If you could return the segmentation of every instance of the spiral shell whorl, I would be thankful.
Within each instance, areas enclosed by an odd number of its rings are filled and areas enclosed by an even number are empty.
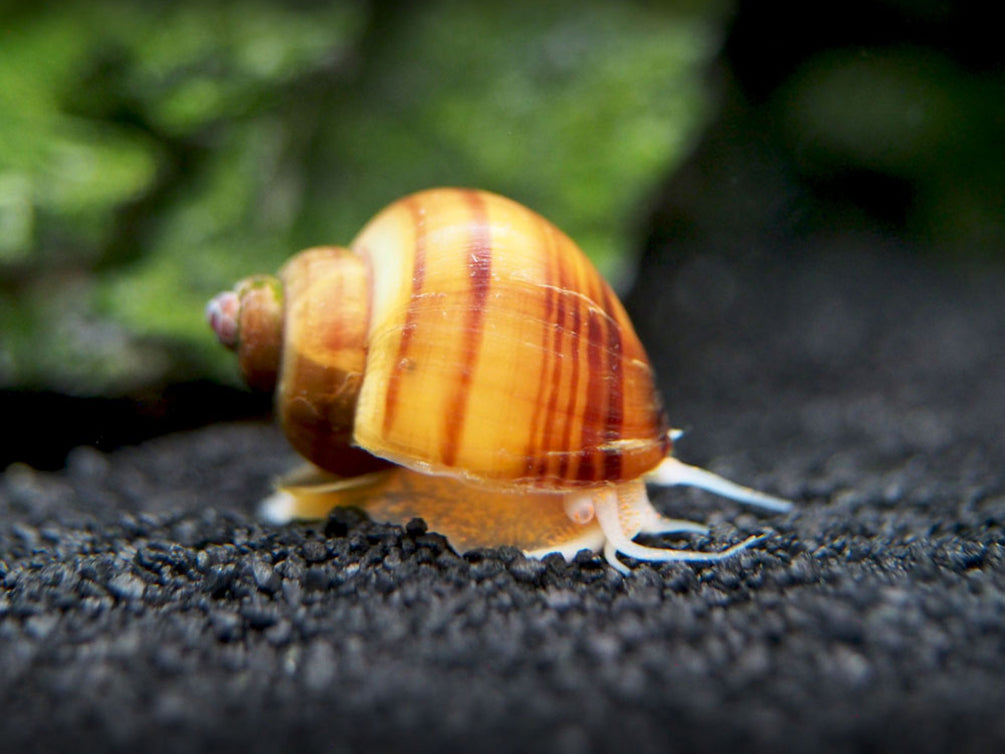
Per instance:
[[[233,290],[219,294],[210,301],[206,308],[206,318],[222,344],[237,353],[240,367],[245,380],[250,387],[268,392],[275,388],[280,365],[283,340],[283,298],[280,282],[274,276],[260,275],[247,278],[238,283]]]
[[[280,272],[286,293],[285,338],[288,346],[284,351],[276,404],[280,420],[289,441],[298,452],[317,466],[338,475],[354,475],[387,465],[361,449],[352,447],[358,396],[365,372],[370,311],[370,275],[365,259],[345,248],[329,246],[307,249],[294,256]]]
[[[351,246],[371,263],[373,296],[366,373],[360,394],[355,427],[355,441],[375,454],[417,470],[451,474],[479,482],[556,490],[635,478],[657,465],[669,449],[665,421],[645,353],[617,297],[571,240],[548,221],[515,202],[487,192],[457,189],[436,189],[405,197],[374,217]]]

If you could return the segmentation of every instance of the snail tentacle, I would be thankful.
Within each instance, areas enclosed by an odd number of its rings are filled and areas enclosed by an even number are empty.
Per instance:
[[[709,562],[720,561],[730,557],[765,538],[764,534],[752,536],[739,543],[719,552],[708,552],[648,547],[634,542],[630,533],[625,531],[622,514],[624,510],[620,503],[617,489],[612,487],[599,491],[594,498],[594,506],[597,520],[605,536],[604,554],[608,562],[616,569],[623,573],[628,572],[627,568],[616,555],[620,553],[639,560],[655,562]]]
[[[646,498],[646,507],[640,513],[640,522],[639,533],[648,534],[663,534],[686,533],[705,534],[709,533],[709,527],[701,523],[683,519],[674,519],[665,517],[656,511]]]
[[[667,456],[660,464],[646,475],[646,481],[661,486],[689,486],[696,487],[741,503],[758,507],[774,512],[789,512],[793,506],[792,502],[730,481],[705,469],[684,463],[671,456]]]

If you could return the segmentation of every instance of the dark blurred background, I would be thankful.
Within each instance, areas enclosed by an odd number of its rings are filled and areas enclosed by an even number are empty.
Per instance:
[[[0,3],[0,411],[4,428],[0,468],[18,460],[40,468],[60,468],[69,449],[82,444],[108,449],[170,431],[269,412],[269,399],[241,389],[231,356],[220,349],[202,319],[205,300],[249,273],[275,270],[296,249],[319,243],[347,243],[371,214],[400,195],[434,184],[475,185],[510,195],[543,213],[576,238],[627,299],[630,310],[719,306],[728,323],[728,297],[717,296],[723,269],[775,263],[836,248],[913,257],[964,275],[1001,265],[1005,244],[1005,74],[991,3],[914,0],[812,4],[789,2],[513,2],[219,2],[133,3],[97,0],[87,5]]]

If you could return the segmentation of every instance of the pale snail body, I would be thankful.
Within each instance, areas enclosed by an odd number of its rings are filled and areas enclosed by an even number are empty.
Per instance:
[[[252,278],[212,301],[207,313],[222,342],[238,350],[248,383],[265,388],[278,380],[277,409],[289,441],[320,470],[288,481],[268,502],[268,513],[275,519],[319,517],[336,505],[360,505],[376,518],[402,522],[418,515],[459,549],[511,544],[533,554],[603,549],[613,565],[624,569],[614,552],[651,560],[706,560],[724,557],[754,540],[717,554],[643,547],[631,541],[639,532],[704,531],[701,525],[664,519],[649,505],[644,482],[696,484],[775,511],[787,508],[786,502],[733,484],[669,457],[672,443],[647,356],[615,294],[573,242],[547,220],[511,200],[480,190],[432,189],[400,199],[373,218],[347,249],[323,246],[299,253],[284,266],[279,278]]]

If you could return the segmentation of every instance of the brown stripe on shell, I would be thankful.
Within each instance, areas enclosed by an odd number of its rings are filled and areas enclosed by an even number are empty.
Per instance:
[[[471,234],[468,256],[468,273],[470,284],[470,301],[467,308],[462,351],[464,361],[459,370],[457,390],[451,397],[450,405],[446,413],[441,453],[442,461],[446,466],[455,466],[459,444],[463,431],[473,375],[484,333],[485,304],[490,287],[492,258],[491,237],[487,209],[481,195],[473,191],[467,191],[462,194],[472,213]]]
[[[398,347],[397,358],[389,377],[385,400],[383,423],[383,434],[388,435],[393,425],[398,404],[398,397],[400,385],[401,367],[408,357],[408,351],[418,315],[418,301],[422,290],[425,274],[425,239],[421,231],[422,211],[414,197],[405,198],[403,202],[410,212],[415,230],[415,245],[413,259],[412,290]]]
[[[598,446],[600,438],[597,430],[603,423],[605,392],[603,388],[605,368],[603,346],[605,339],[599,313],[592,307],[588,310],[586,334],[587,344],[587,378],[586,401],[581,416],[582,426],[579,445],[581,449],[576,477],[580,481],[593,481],[597,478],[592,450]]]
[[[608,385],[606,424],[603,437],[604,443],[603,477],[607,480],[620,480],[622,472],[622,453],[608,445],[620,439],[623,428],[624,416],[624,394],[623,347],[619,323],[609,286],[602,284],[603,306],[608,322],[606,343],[608,364],[606,372]]]
[[[567,285],[563,260],[560,254],[561,246],[555,243],[555,231],[549,224],[545,224],[550,243],[549,283],[557,284],[558,294],[554,295],[554,310],[552,319],[547,325],[554,331],[551,348],[546,353],[552,363],[551,376],[546,388],[549,397],[545,415],[541,446],[538,450],[539,462],[537,470],[537,478],[542,479],[548,476],[552,445],[548,439],[554,425],[558,404],[563,366],[565,361],[562,357],[566,327],[565,322],[567,315],[564,292]],[[557,271],[557,282],[553,275]],[[567,465],[568,461],[559,461]]]
[[[568,479],[571,453],[572,427],[576,409],[576,402],[579,385],[580,362],[578,349],[581,319],[581,314],[580,310],[581,300],[580,296],[563,297],[563,301],[571,297],[573,304],[569,331],[573,334],[571,340],[576,349],[570,353],[570,357],[572,368],[565,413],[565,424],[560,446],[561,452],[558,474],[559,479]],[[565,273],[567,265],[561,263],[559,281],[562,291],[578,290],[579,279],[570,283]]]
[[[556,297],[553,284],[555,248],[552,234],[547,223],[536,221],[536,225],[540,235],[543,264],[542,283],[544,287],[544,312],[541,322],[542,339],[541,346],[542,359],[536,396],[538,400],[547,395],[555,377],[552,373],[560,368],[560,359],[555,357],[555,343],[560,337],[559,328],[555,328]],[[546,473],[547,455],[541,451],[541,447],[538,443],[538,435],[542,433],[542,445],[552,418],[550,410],[534,410],[525,455],[525,470],[528,476],[544,477]],[[554,406],[554,395],[556,391],[552,388],[550,406]]]

